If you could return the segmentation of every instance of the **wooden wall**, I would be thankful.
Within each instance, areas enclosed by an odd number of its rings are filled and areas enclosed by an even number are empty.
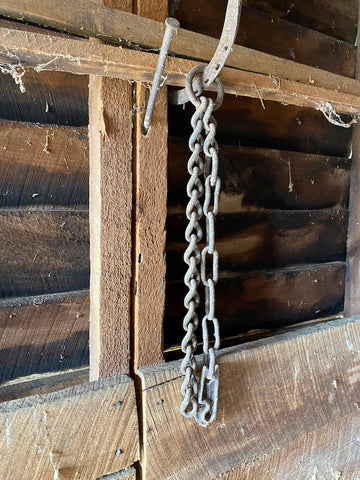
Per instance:
[[[217,288],[217,310],[223,337],[239,335],[254,329],[275,329],[279,326],[341,313],[343,309],[349,188],[351,129],[341,128],[329,123],[319,111],[262,100],[260,91],[257,99],[226,96],[222,108],[215,114],[218,124],[217,137],[221,147],[220,168],[222,189],[217,227],[217,237],[220,260],[220,278]],[[356,2],[326,1],[319,16],[318,6],[310,1],[291,4],[280,0],[257,1],[246,0],[243,7],[237,43],[265,52],[351,77],[355,74],[355,43],[357,15]],[[179,344],[182,334],[181,319],[184,313],[182,298],[186,291],[181,282],[185,271],[182,256],[186,245],[182,231],[187,222],[183,211],[187,201],[185,187],[187,180],[186,163],[188,156],[187,140],[189,136],[192,108],[169,107],[169,154],[168,167],[169,183],[167,233],[167,288],[165,322],[165,347],[172,348]],[[175,12],[183,27],[216,37],[220,36],[226,2],[215,0],[210,2],[181,0]]]

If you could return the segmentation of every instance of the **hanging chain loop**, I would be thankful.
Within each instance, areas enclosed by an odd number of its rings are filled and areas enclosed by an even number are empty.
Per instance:
[[[220,347],[219,323],[215,315],[215,286],[218,280],[218,253],[215,247],[215,220],[218,209],[221,182],[218,173],[218,145],[215,138],[216,130],[216,122],[212,114],[222,103],[224,92],[222,82],[218,77],[215,81],[217,88],[217,97],[215,102],[210,98],[195,95],[194,79],[205,71],[205,66],[197,66],[189,72],[186,81],[186,93],[196,109],[191,119],[192,133],[189,140],[189,148],[192,153],[188,161],[189,180],[187,184],[187,193],[189,200],[186,210],[186,215],[189,222],[184,235],[188,244],[184,256],[184,260],[188,267],[184,280],[188,290],[184,302],[187,312],[183,321],[183,327],[186,332],[181,345],[182,350],[185,355],[181,365],[181,371],[184,377],[181,389],[184,399],[179,409],[185,417],[194,417],[200,425],[206,426],[213,421],[216,415],[218,394],[219,371],[215,361],[215,353]],[[200,297],[197,289],[201,281],[205,288],[205,314],[202,320],[202,335],[204,359],[200,380],[197,376],[197,362],[195,356],[197,344],[196,330],[199,324],[199,318],[196,310],[200,303]],[[201,252],[199,244],[204,236],[200,222],[204,215],[206,220],[206,244]],[[210,346],[209,324],[212,324],[214,344]],[[207,266],[207,259],[211,260],[211,266]],[[203,206],[199,200],[204,196]]]

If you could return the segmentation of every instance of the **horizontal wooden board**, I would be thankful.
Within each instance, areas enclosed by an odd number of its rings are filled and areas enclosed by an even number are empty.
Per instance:
[[[64,72],[54,72],[44,71],[24,70],[22,81],[26,91],[22,93],[10,74],[0,73],[0,118],[14,121],[81,126],[88,125],[88,77]]]
[[[231,212],[266,208],[277,209],[309,209],[347,206],[348,201],[350,170],[351,160],[343,158],[285,151],[236,146],[220,145],[220,151],[219,172],[222,183],[219,207],[221,212]],[[169,210],[178,205],[187,205],[186,184],[188,180],[188,174],[186,166],[190,151],[185,140],[171,138],[169,142],[168,183],[169,183],[168,200]]]
[[[0,386],[0,402],[6,402],[26,397],[60,391],[70,387],[86,383],[89,381],[89,367],[82,367],[59,372],[49,372],[41,374],[35,374],[17,378],[6,382]]]
[[[28,297],[24,299],[15,299],[11,301],[0,301],[0,383],[23,376],[46,372],[71,369],[89,364],[89,302],[88,291],[65,294],[55,294],[42,297]]]
[[[317,210],[313,211],[272,211],[223,214],[217,216],[216,227],[216,245],[219,255],[219,266],[221,270],[240,272],[256,269],[270,269],[299,264],[307,264],[337,261],[345,261],[348,215],[348,210]],[[187,246],[184,236],[185,229],[188,223],[185,214],[168,214],[167,225],[167,280],[178,280],[184,276],[186,269],[183,259],[183,255]],[[206,244],[201,243],[201,248]]]
[[[299,322],[341,312],[343,308],[346,263],[339,262],[334,263],[302,266],[272,271],[256,271],[239,275],[234,273],[228,273],[222,272],[216,288],[216,311],[219,319],[222,338],[235,335],[257,328],[277,328]],[[166,348],[180,343],[183,336],[182,322],[185,314],[185,309],[183,305],[184,297],[187,291],[182,282],[169,282],[167,286],[166,297],[164,336]],[[199,307],[199,317],[204,314]],[[205,297],[200,289],[201,299]]]
[[[244,4],[252,6],[272,15],[289,20],[294,23],[308,27],[351,43],[355,43],[357,31],[357,0],[348,0],[344,1],[334,0],[326,0],[319,3],[312,0],[304,0],[297,2],[290,2],[287,0],[244,0]]]
[[[0,245],[0,298],[79,290],[89,288],[89,247],[88,212],[56,211],[16,211],[5,210],[0,212],[0,230],[2,234]]]
[[[321,112],[311,109],[281,104],[277,102],[267,101],[263,104],[260,98],[235,97],[226,94],[221,108],[214,113],[217,121],[217,139],[219,143],[243,146],[267,148],[336,156],[349,157],[352,128],[342,128],[329,123]],[[190,119],[195,107],[191,105],[187,105],[185,109],[178,106],[169,106],[169,134],[176,137],[188,138],[191,132]]]
[[[243,4],[238,34],[235,43],[240,45],[284,58],[291,59],[301,63],[321,68],[344,76],[355,77],[355,63],[356,47],[348,43],[303,26],[295,24],[271,14],[264,12]],[[183,28],[216,38],[220,38],[222,27],[222,20],[225,14],[226,2],[219,0],[199,0],[195,2],[191,0],[181,0],[174,14]]]
[[[0,208],[29,206],[33,207],[38,205],[87,206],[89,201],[89,171],[87,127],[71,127],[14,122],[0,121]]]
[[[180,388],[182,381],[179,362],[174,362],[140,371],[142,382],[144,448],[143,461],[145,480],[162,479],[186,480],[190,477],[199,480],[227,478],[236,480],[245,478],[310,479],[311,476],[269,476],[230,476],[231,472],[244,465],[254,462],[265,462],[272,453],[282,459],[280,449],[289,447],[289,458],[297,458],[296,442],[306,442],[307,435],[320,435],[332,425],[341,427],[340,431],[332,429],[331,448],[327,442],[323,449],[331,452],[329,467],[349,451],[356,453],[356,443],[343,445],[340,441],[343,436],[354,439],[354,431],[350,426],[351,419],[358,425],[360,416],[358,400],[360,357],[360,318],[340,320],[303,327],[275,337],[224,350],[219,354],[220,374],[219,400],[217,418],[209,427],[203,428],[193,420],[182,417],[178,409],[182,399]],[[304,466],[290,465],[290,473],[297,466],[299,472],[304,471],[310,455],[314,450],[304,450]],[[164,448],[164,445],[178,444],[181,438],[181,448]],[[319,462],[318,473],[322,472],[324,464]],[[345,433],[347,424],[350,429]],[[308,441],[311,447],[311,436]]]
[[[249,462],[245,463],[238,468],[232,468],[220,475],[222,480],[254,480],[258,479],[269,480],[294,480],[323,479],[335,480],[358,479],[360,456],[358,444],[359,440],[358,432],[360,425],[360,414],[356,411],[325,427],[303,436],[280,449]]]
[[[139,438],[134,383],[125,375],[113,377],[65,389],[59,392],[33,396],[0,404],[0,421],[2,434],[0,438],[1,451],[4,455],[0,464],[0,477],[5,480],[23,480],[25,471],[27,478],[47,480],[78,478],[89,480],[126,468],[139,459]]]

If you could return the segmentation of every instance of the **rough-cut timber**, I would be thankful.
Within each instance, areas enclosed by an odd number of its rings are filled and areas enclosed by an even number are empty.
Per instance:
[[[2,236],[0,244],[0,298],[13,297],[87,289],[89,284],[89,248],[88,211],[50,210],[44,211],[4,210],[0,211],[0,229]]]
[[[41,479],[46,480],[78,478],[89,480],[123,469],[133,464],[139,457],[138,427],[134,383],[124,375],[70,388],[59,392],[29,397],[0,404],[0,422],[1,428],[0,447],[2,454],[0,469],[0,477],[5,480]]]
[[[175,362],[141,371],[142,382],[144,447],[144,480],[159,480],[166,479],[187,480],[191,477],[200,480],[227,478],[234,480],[246,478],[272,478],[264,476],[245,477],[230,473],[240,467],[267,461],[271,456],[281,458],[281,449],[289,447],[289,455],[295,457],[303,451],[305,456],[304,465],[290,464],[290,473],[306,471],[306,460],[311,453],[328,451],[329,468],[334,465],[334,471],[340,470],[342,452],[350,458],[349,470],[359,463],[357,443],[343,443],[347,439],[354,439],[354,429],[346,426],[352,421],[358,426],[360,416],[358,392],[360,387],[359,380],[360,323],[358,318],[337,320],[327,324],[319,324],[300,328],[274,337],[227,349],[219,354],[220,374],[219,404],[216,421],[206,429],[180,415],[179,408],[181,400],[180,386],[182,381],[179,362]],[[321,450],[324,434],[328,440],[331,434],[335,435],[331,440],[333,447],[328,446]],[[312,476],[273,476],[273,478],[308,479]],[[307,438],[309,443],[314,442],[310,451],[303,448]],[[324,463],[320,461],[318,473],[325,469]],[[178,443],[181,438],[181,448],[171,448]]]
[[[239,274],[232,272],[220,271],[220,276],[216,291],[217,293],[216,308],[219,313],[219,318],[222,338],[239,334],[256,328],[275,328],[307,320],[340,313],[343,307],[345,280],[345,262],[330,263],[292,267],[275,270],[255,271]],[[168,282],[166,293],[165,328],[165,343],[166,347],[180,344],[183,335],[182,322],[185,311],[183,301],[186,291],[182,281]],[[199,307],[199,315],[204,313]],[[201,298],[205,294],[200,290]]]
[[[87,128],[83,127],[69,127],[0,121],[0,207],[33,207],[41,205],[55,205],[79,207],[87,206],[89,193],[88,179],[89,173]]]
[[[54,294],[41,297],[30,297],[0,301],[0,383],[15,378],[38,373],[63,370],[88,365],[89,359],[88,339],[89,323],[89,302],[88,291],[70,293],[66,294]]]
[[[277,16],[266,13],[247,5],[243,5],[238,33],[235,43],[246,47],[280,57],[294,60],[300,63],[320,68],[327,71],[354,78],[355,68],[356,46],[306,27],[292,23]],[[180,0],[174,16],[180,21],[182,28],[200,33],[211,37],[220,38],[222,27],[222,20],[225,14],[226,4],[223,0],[199,0],[195,2],[191,0]]]
[[[138,83],[135,88],[135,165],[135,210],[134,289],[134,317],[133,336],[134,350],[133,354],[134,370],[163,362],[163,325],[165,294],[165,252],[166,234],[165,229],[167,205],[167,163],[168,159],[167,140],[168,134],[167,111],[167,87],[159,90],[150,128],[147,134],[144,134],[143,123],[149,92],[147,88]],[[135,10],[138,15],[160,21],[164,21],[167,16],[168,6],[168,0],[157,1],[155,5],[152,0],[135,0]]]
[[[91,260],[90,281],[90,379],[109,376],[120,372],[127,373],[130,368],[130,327],[132,256],[132,99],[131,85],[122,80],[90,76],[89,113],[90,117],[89,134],[90,168],[90,256]],[[114,3],[131,11],[132,6],[129,0]],[[110,3],[105,0],[98,3]]]
[[[346,207],[348,203],[348,197],[351,161],[347,158],[336,157],[277,150],[236,146],[220,145],[221,158],[219,172],[222,183],[219,206],[221,212],[236,212],[256,209],[313,209],[337,207]],[[171,138],[169,144],[168,181],[169,182],[168,199],[169,210],[173,210],[179,206],[185,206],[188,200],[185,189],[188,173],[185,167],[185,163],[190,154],[190,150],[184,140]]]
[[[236,68],[223,68],[222,73],[226,93],[258,98],[314,108],[332,108],[341,113],[360,113],[360,89],[357,81],[318,69],[235,45],[228,64]],[[10,66],[17,65],[23,72],[23,67],[33,68],[37,71],[48,70],[63,71],[85,75],[89,74],[113,77],[142,82],[151,82],[157,62],[157,55],[147,52],[135,51],[108,46],[87,44],[83,41],[24,32],[15,31],[0,28],[0,61]],[[186,73],[199,62],[176,58],[169,58],[165,69],[166,85],[184,86]],[[204,38],[187,39],[188,43],[195,46],[202,45],[208,52],[206,56],[210,58],[213,52],[207,50],[212,42],[210,37],[200,36]],[[129,19],[125,16],[124,23]]]
[[[348,214],[348,210],[313,210],[309,211],[270,211],[223,214],[218,214],[216,226],[216,244],[219,255],[220,269],[230,271],[241,272],[259,269],[270,269],[301,264],[322,263],[334,261],[345,261]],[[185,214],[168,214],[167,225],[168,234],[167,241],[167,261],[168,269],[167,280],[182,279],[186,272],[183,256],[186,246],[184,233],[187,223]]]

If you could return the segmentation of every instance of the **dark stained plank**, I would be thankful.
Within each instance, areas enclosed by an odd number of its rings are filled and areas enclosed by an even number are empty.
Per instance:
[[[44,71],[37,72],[33,70],[27,70],[22,79],[26,91],[22,93],[12,77],[8,74],[0,73],[0,119],[28,122],[80,126],[88,125],[88,77],[84,75],[74,75],[69,73]]]
[[[23,299],[4,300],[0,302],[0,383],[20,377],[47,372],[71,369],[89,364],[89,349],[88,345],[89,329],[89,300],[88,291],[67,294],[56,294],[40,297],[27,297]]]
[[[89,285],[89,247],[88,212],[56,211],[15,211],[0,211],[0,230],[2,234],[0,245],[0,298],[31,295],[87,289]]]
[[[254,9],[250,6],[243,5],[238,35],[235,43],[250,48],[281,57],[291,59],[301,63],[321,68],[328,71],[350,77],[354,77],[356,49],[354,45],[334,38],[314,30],[292,23],[277,16]],[[214,0],[208,1],[202,0],[195,2],[191,0],[181,0],[175,13],[183,28],[214,37],[220,38],[223,20],[227,3],[222,0]]]
[[[89,186],[88,140],[86,127],[69,127],[4,121],[0,121],[0,208],[44,205],[83,206],[88,206]]]
[[[334,263],[304,266],[272,271],[258,271],[246,273],[241,275],[230,273],[222,272],[216,288],[216,309],[218,313],[222,338],[242,333],[255,328],[276,328],[298,322],[321,317],[341,312],[343,307],[346,263],[338,262]],[[182,321],[185,311],[183,301],[186,291],[182,282],[168,282],[167,287],[165,317],[165,347],[179,344],[183,336]]]
[[[271,211],[223,214],[217,215],[216,230],[216,245],[219,255],[219,266],[221,270],[243,272],[259,269],[270,269],[301,264],[308,264],[339,261],[345,261],[348,214],[348,210],[318,210],[314,211]],[[185,274],[186,266],[183,261],[183,255],[187,245],[184,238],[184,232],[188,222],[184,214],[169,214],[167,221],[167,280],[179,280]]]
[[[220,154],[219,171],[222,182],[222,188],[219,207],[222,212],[249,210],[265,208],[276,209],[309,209],[339,207],[347,207],[351,160],[344,158],[276,150],[220,145]],[[186,205],[188,198],[186,194],[186,184],[188,180],[188,175],[186,164],[190,153],[186,141],[173,138],[169,142],[168,180],[169,184],[168,199],[169,210],[176,206]]]
[[[245,4],[250,5],[272,15],[286,19],[296,24],[300,24],[351,43],[355,43],[357,31],[357,0],[325,0],[321,2],[317,2],[313,0],[292,1],[288,0],[244,0]]]
[[[218,124],[217,138],[219,143],[229,144],[239,146],[247,146],[304,152],[308,153],[347,157],[349,157],[352,128],[342,128],[329,123],[321,112],[313,109],[284,105],[277,102],[268,101],[262,102],[258,99],[225,95],[223,106],[214,114]],[[188,138],[191,132],[190,119],[193,112],[193,106],[187,105],[185,109],[179,106],[169,106],[169,135],[177,137]]]

